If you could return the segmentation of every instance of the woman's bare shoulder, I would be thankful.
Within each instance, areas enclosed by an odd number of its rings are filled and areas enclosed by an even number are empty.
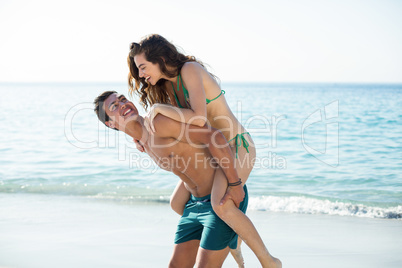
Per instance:
[[[194,62],[186,62],[183,66],[181,70],[182,73],[186,73],[201,72],[206,72],[206,70],[202,65],[197,62],[193,61]]]

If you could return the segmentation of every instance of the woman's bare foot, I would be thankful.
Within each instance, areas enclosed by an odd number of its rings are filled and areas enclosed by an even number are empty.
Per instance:
[[[275,266],[271,266],[277,268],[282,268],[282,262],[278,259],[274,257],[272,257],[275,263]]]
[[[282,264],[280,260],[272,256],[271,257],[271,261],[270,259],[269,263],[263,265],[263,268],[282,268]]]

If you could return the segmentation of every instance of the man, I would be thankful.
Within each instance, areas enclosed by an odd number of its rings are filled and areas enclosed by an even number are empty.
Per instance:
[[[185,187],[191,194],[190,200],[187,204],[177,230],[174,251],[169,267],[193,267],[196,259],[199,267],[221,267],[229,251],[228,246],[235,249],[237,245],[237,235],[213,212],[210,200],[210,196],[213,185],[215,172],[224,172],[230,185],[223,199],[223,204],[228,199],[232,199],[244,213],[247,205],[247,199],[234,165],[234,158],[225,138],[221,132],[208,126],[198,127],[181,123],[159,114],[154,119],[155,134],[151,135],[146,129],[144,118],[138,115],[138,111],[132,102],[128,101],[124,96],[112,91],[107,91],[98,96],[95,102],[95,111],[102,122],[109,127],[123,131],[141,143],[145,150],[160,167],[170,171],[179,176],[183,183],[178,187]],[[194,210],[198,216],[194,219]],[[245,200],[241,202],[245,196]]]

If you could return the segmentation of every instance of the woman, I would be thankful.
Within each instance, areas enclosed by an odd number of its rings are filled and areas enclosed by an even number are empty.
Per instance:
[[[207,123],[213,127],[221,130],[231,146],[235,159],[235,165],[241,179],[238,184],[230,187],[223,172],[216,172],[211,197],[211,203],[216,214],[232,228],[255,253],[263,267],[279,267],[280,261],[272,257],[268,252],[256,229],[246,215],[241,212],[237,207],[244,195],[240,186],[245,184],[253,167],[256,151],[252,138],[232,113],[225,99],[224,94],[214,76],[205,69],[202,63],[191,56],[186,56],[178,52],[175,46],[159,35],[154,34],[147,37],[138,44],[132,43],[127,61],[130,71],[128,79],[131,93],[135,92],[139,94],[141,101],[145,108],[152,105],[149,117],[150,130],[153,130],[152,120],[158,113],[180,122],[199,126],[203,126]],[[183,210],[185,204],[183,199],[177,196],[186,196],[185,187],[178,186],[171,203],[174,210],[179,212]],[[229,197],[234,202],[225,202]]]

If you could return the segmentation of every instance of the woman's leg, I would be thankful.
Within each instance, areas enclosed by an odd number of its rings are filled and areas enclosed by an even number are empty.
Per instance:
[[[240,210],[236,207],[232,200],[228,200],[224,205],[219,205],[219,203],[226,191],[227,185],[227,181],[223,171],[219,169],[215,174],[214,183],[212,191],[211,200],[215,213],[239,235],[243,241],[247,244],[257,257],[263,267],[280,267],[275,264],[275,260],[269,253],[256,229],[248,217]],[[240,185],[235,187],[241,187]]]
[[[246,243],[258,258],[263,267],[281,267],[280,261],[272,257],[269,253],[255,227],[246,215],[236,207],[232,200],[228,200],[224,205],[220,205],[220,201],[226,192],[227,186],[227,180],[222,170],[218,169],[215,174],[214,183],[211,196],[211,200],[215,213],[239,235],[242,240]],[[247,151],[244,147],[240,147],[238,150],[236,162],[236,168],[244,184],[246,182],[253,167],[256,154],[255,148],[249,135],[246,139],[247,139],[250,145],[248,154]],[[235,155],[235,148],[232,149]],[[243,186],[234,186],[238,188]]]
[[[170,205],[173,210],[180,215],[183,215],[183,212],[186,204],[190,198],[190,192],[186,189],[182,180],[180,180],[172,194],[170,201]]]

